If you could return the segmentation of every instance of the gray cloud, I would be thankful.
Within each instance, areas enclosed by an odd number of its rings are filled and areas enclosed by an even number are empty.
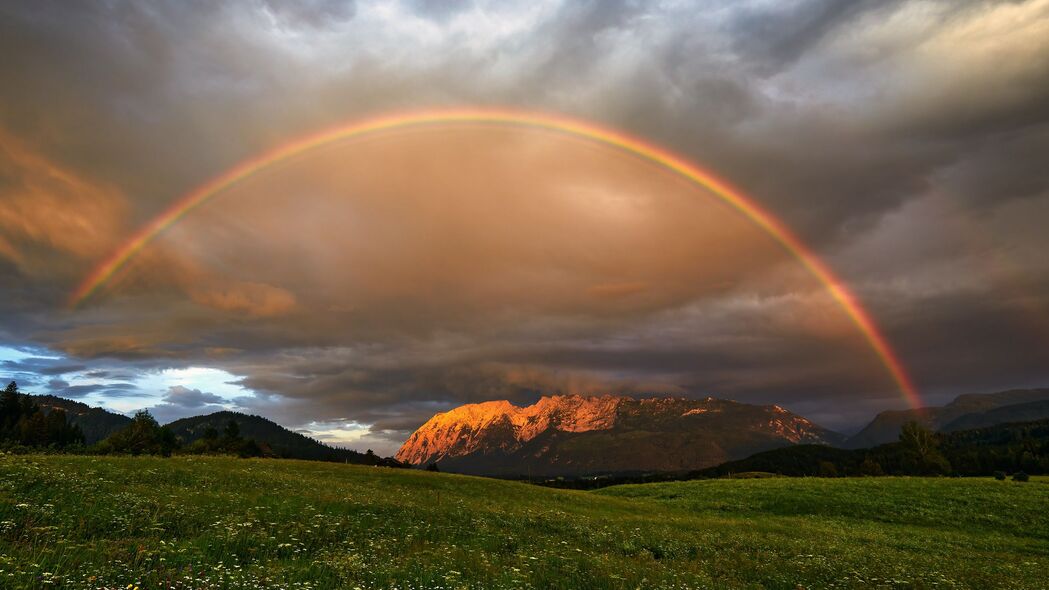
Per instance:
[[[154,417],[161,423],[167,423],[183,417],[208,414],[226,409],[225,400],[221,397],[215,394],[181,386],[171,386],[163,397],[163,403],[147,408]]]
[[[805,2],[745,5],[730,20],[731,37],[734,51],[744,58],[743,62],[749,65],[761,75],[771,75],[779,72],[811,51],[827,36],[848,27],[851,21],[869,11],[877,9],[884,14],[890,13],[896,2],[870,1],[838,2],[834,0],[817,0]]]
[[[48,389],[51,394],[61,397],[74,399],[78,399],[93,393],[103,390],[106,386],[98,385],[71,385],[66,381],[59,379],[53,379],[47,382]]]
[[[15,361],[0,361],[0,366],[4,372],[15,374],[23,373],[49,376],[62,375],[82,370],[87,367],[82,364],[70,364],[68,359],[54,358],[31,357]]]

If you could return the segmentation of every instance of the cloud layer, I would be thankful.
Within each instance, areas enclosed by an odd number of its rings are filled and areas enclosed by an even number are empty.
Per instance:
[[[77,4],[42,2],[0,7],[0,52],[15,57],[0,64],[0,343],[35,350],[2,361],[8,372],[44,389],[101,403],[129,398],[119,383],[152,383],[140,401],[174,417],[212,406],[248,408],[294,426],[352,429],[352,444],[388,449],[432,412],[462,402],[501,397],[522,401],[553,391],[670,392],[778,402],[842,428],[902,401],[872,354],[820,287],[758,230],[682,180],[611,150],[535,132],[470,127],[401,134],[334,147],[257,176],[186,219],[146,251],[87,306],[71,313],[62,304],[77,282],[103,257],[174,199],[245,158],[309,132],[381,112],[433,106],[502,105],[579,116],[644,137],[724,175],[788,224],[848,281],[876,318],[930,400],[965,391],[1043,384],[1049,379],[1049,264],[1043,220],[1049,217],[1049,2],[842,2],[810,0],[784,3],[475,2],[301,2]],[[213,367],[235,376],[240,394],[142,378],[188,367]]]

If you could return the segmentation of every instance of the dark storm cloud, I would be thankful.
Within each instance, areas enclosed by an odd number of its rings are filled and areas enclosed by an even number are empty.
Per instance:
[[[986,139],[955,163],[940,172],[942,190],[980,207],[994,207],[1007,199],[1044,197],[1049,191],[1049,168],[1045,161],[1045,154],[1049,153],[1049,124],[1043,120],[1042,124],[1019,133],[996,134]]]
[[[284,283],[266,283],[253,274],[220,282],[180,257],[160,254],[127,279],[119,296],[73,313],[62,309],[66,295],[94,263],[175,198],[236,162],[301,134],[375,112],[438,105],[504,104],[581,116],[634,133],[704,164],[751,194],[813,245],[856,290],[929,394],[1045,383],[1049,264],[1042,218],[1049,213],[1049,3],[1045,2],[688,2],[684,3],[590,2],[539,3],[407,2],[84,3],[38,2],[0,5],[0,74],[0,340],[64,351],[70,358],[4,360],[0,370],[43,386],[50,378],[127,382],[139,371],[191,365],[225,367],[256,393],[235,403],[296,426],[317,421],[372,424],[376,440],[388,445],[439,409],[500,396],[524,404],[542,393],[580,391],[713,393],[753,401],[779,402],[841,424],[900,401],[856,335],[823,318],[828,301],[812,286],[762,260],[752,272],[772,279],[658,298],[663,285],[596,284],[593,293],[654,298],[643,307],[566,307],[507,320],[450,287],[447,298],[380,298],[368,308],[309,315],[310,298]],[[154,410],[166,418],[223,408],[224,399],[196,388],[170,389]],[[67,395],[120,395],[120,386],[66,384]],[[563,251],[548,264],[570,276],[586,274]],[[282,238],[290,249],[309,239]],[[227,275],[255,266],[230,264]]]

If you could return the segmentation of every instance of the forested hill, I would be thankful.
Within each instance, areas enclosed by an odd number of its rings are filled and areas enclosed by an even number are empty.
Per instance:
[[[132,420],[127,416],[111,412],[99,407],[92,407],[80,402],[50,395],[31,395],[30,397],[44,410],[60,409],[64,411],[70,424],[79,427],[84,437],[84,443],[90,445],[96,443],[128,425]]]
[[[221,411],[209,415],[184,418],[170,423],[166,426],[186,445],[203,437],[206,431],[210,428],[221,432],[231,420],[238,425],[241,436],[267,446],[276,457],[311,460],[342,462],[371,465],[400,466],[396,461],[371,454],[329,446],[302,434],[283,427],[278,424],[260,416],[252,415],[229,411]]]

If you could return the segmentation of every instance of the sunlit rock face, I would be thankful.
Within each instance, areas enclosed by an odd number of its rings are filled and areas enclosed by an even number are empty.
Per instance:
[[[713,398],[693,399],[670,397],[635,398],[609,395],[597,397],[566,395],[543,397],[532,406],[518,407],[505,400],[465,405],[434,416],[408,438],[399,451],[396,459],[418,465],[436,463],[444,470],[493,475],[575,475],[653,471],[677,471],[698,469],[777,447],[801,443],[838,444],[842,437],[778,406],[757,406]]]

